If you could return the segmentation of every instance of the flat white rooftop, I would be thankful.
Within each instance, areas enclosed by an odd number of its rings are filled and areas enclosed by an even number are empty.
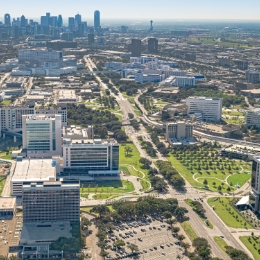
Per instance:
[[[16,198],[8,197],[0,197],[0,211],[7,210],[14,209],[16,204]]]
[[[52,165],[52,159],[24,159],[21,161],[17,161],[16,166],[13,177],[12,178],[12,182],[15,181],[29,181],[27,182],[36,181],[50,181],[50,179],[56,179],[56,170],[55,166]]]

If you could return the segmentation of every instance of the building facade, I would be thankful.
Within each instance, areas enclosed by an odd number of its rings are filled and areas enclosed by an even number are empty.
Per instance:
[[[158,52],[158,40],[155,38],[150,38],[148,41],[148,52],[153,53]]]
[[[62,133],[62,115],[25,115],[22,117],[23,123],[23,149],[27,151],[27,157],[32,158],[46,158],[54,156],[62,155],[62,147],[61,149],[62,141],[61,135]]]
[[[193,125],[189,123],[181,122],[178,122],[174,123],[170,123],[166,125],[166,140],[168,141],[171,139],[177,139],[192,138],[193,136]]]
[[[131,46],[131,56],[134,57],[139,57],[141,56],[141,52],[142,44],[140,39],[132,39]]]
[[[76,140],[63,139],[63,169],[64,173],[69,172],[76,172],[76,170],[80,170],[85,173],[92,173],[95,171],[105,175],[110,172],[115,172],[116,176],[119,172],[119,145],[114,141],[90,140],[80,140],[76,141]]]
[[[222,98],[216,98],[196,97],[190,97],[186,99],[186,103],[188,107],[188,111],[187,112],[188,114],[192,114],[201,113],[202,115],[202,120],[207,121],[220,121],[222,117]]]
[[[248,82],[256,84],[260,82],[260,72],[251,70],[247,70],[245,74],[246,74],[246,79]]]
[[[248,127],[253,126],[257,126],[255,127],[260,128],[260,108],[255,108],[254,110],[248,111],[245,113],[245,122]]]
[[[78,182],[54,182],[50,183],[40,183],[25,185],[23,185],[22,194],[23,216],[23,222],[25,223],[53,221],[62,221],[79,222],[80,218],[80,186]]]
[[[100,11],[98,10],[97,9],[94,13],[94,27],[95,31],[99,31],[97,30],[99,29],[101,25],[100,20]]]
[[[0,110],[0,137],[1,135],[3,130],[9,131],[12,132],[18,132],[22,131],[22,116],[25,115],[35,115],[40,114],[49,115],[53,115],[57,114],[62,116],[62,126],[66,126],[67,124],[67,112],[66,105],[64,105],[56,108],[44,109],[37,108],[33,107],[1,107]]]
[[[253,158],[252,167],[252,171],[251,186],[251,190],[249,196],[249,201],[250,205],[254,211],[259,213],[260,211],[260,158],[259,156]]]

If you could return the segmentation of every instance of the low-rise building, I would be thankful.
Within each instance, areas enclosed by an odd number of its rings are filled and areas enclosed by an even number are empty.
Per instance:
[[[16,214],[16,198],[12,197],[0,197],[0,219],[12,219]]]
[[[245,113],[245,122],[248,127],[253,126],[258,127],[256,128],[260,128],[260,108],[255,108],[254,110],[250,110]]]
[[[226,147],[221,149],[220,151],[222,156],[230,157],[231,155],[231,158],[240,159],[240,160],[248,158],[250,160],[252,160],[254,156],[258,155],[259,154],[260,156],[260,147],[255,147],[248,145],[230,145]]]
[[[241,94],[245,96],[249,96],[253,98],[260,98],[260,89],[252,89],[248,90],[241,90]]]

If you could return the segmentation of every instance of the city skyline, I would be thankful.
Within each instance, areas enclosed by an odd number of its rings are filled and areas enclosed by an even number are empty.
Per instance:
[[[214,1],[198,0],[195,5],[193,0],[185,0],[181,2],[177,1],[171,1],[170,3],[166,0],[160,1],[160,5],[151,5],[150,1],[144,0],[140,3],[140,1],[134,0],[127,6],[123,3],[117,0],[111,0],[109,6],[105,0],[94,1],[96,3],[85,3],[81,0],[76,1],[76,4],[65,0],[62,6],[57,2],[47,0],[43,3],[39,2],[36,6],[31,6],[31,0],[26,0],[22,2],[17,0],[13,0],[11,6],[8,2],[0,4],[2,12],[0,19],[3,22],[4,13],[8,13],[11,15],[11,19],[24,15],[31,19],[39,19],[40,16],[47,12],[53,13],[53,15],[57,15],[62,14],[64,18],[80,13],[83,19],[88,21],[91,25],[93,22],[93,15],[95,10],[99,10],[102,16],[102,19],[117,20],[119,19],[144,20],[152,18],[159,20],[174,20],[178,19],[189,20],[220,20],[224,19],[233,20],[259,20],[258,9],[260,6],[260,2],[254,0],[250,0],[251,4],[247,4],[246,6],[244,0],[238,0],[234,6],[234,4],[223,0]],[[86,8],[82,8],[84,4]],[[115,19],[115,13],[117,14]]]

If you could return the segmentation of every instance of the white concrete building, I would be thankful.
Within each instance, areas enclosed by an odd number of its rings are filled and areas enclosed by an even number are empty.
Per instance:
[[[56,169],[52,159],[25,159],[19,158],[16,163],[16,165],[13,176],[12,177],[10,183],[11,190],[11,194],[14,196],[22,196],[22,188],[25,183],[27,184],[41,182],[52,182],[56,181]]]
[[[23,125],[23,148],[27,153],[27,158],[49,158],[53,156],[61,156],[62,152],[62,140],[61,136],[62,132],[62,115],[25,115],[22,117]]]
[[[66,126],[67,124],[67,113],[66,104],[65,104],[53,109],[55,108],[44,109],[32,107],[0,107],[0,137],[1,135],[1,131],[4,130],[11,132],[18,132],[22,131],[22,116],[25,115],[35,115],[40,114],[49,115],[53,115],[57,114],[62,116],[62,126]]]
[[[157,73],[150,73],[146,74],[140,71],[136,73],[135,74],[135,81],[140,83],[142,84],[148,82],[161,82],[163,77],[161,74]]]
[[[175,76],[171,76],[165,80],[165,84],[169,84],[173,86],[184,87],[189,86],[194,87],[195,85],[195,77],[189,77]]]
[[[222,117],[222,98],[217,98],[197,97],[190,97],[186,99],[186,105],[188,106],[188,110],[187,113],[190,114],[201,113],[204,121],[220,121]]]
[[[245,122],[247,126],[255,126],[259,128],[260,128],[260,108],[255,108],[254,110],[248,111],[245,113]]]
[[[102,176],[117,175],[120,173],[119,168],[119,144],[113,139],[105,140],[97,139],[93,139],[93,127],[84,128],[80,127],[73,126],[63,127],[63,166],[61,166],[63,174],[64,175],[68,174],[72,175],[72,173],[75,175],[84,173],[85,174],[93,177]]]

